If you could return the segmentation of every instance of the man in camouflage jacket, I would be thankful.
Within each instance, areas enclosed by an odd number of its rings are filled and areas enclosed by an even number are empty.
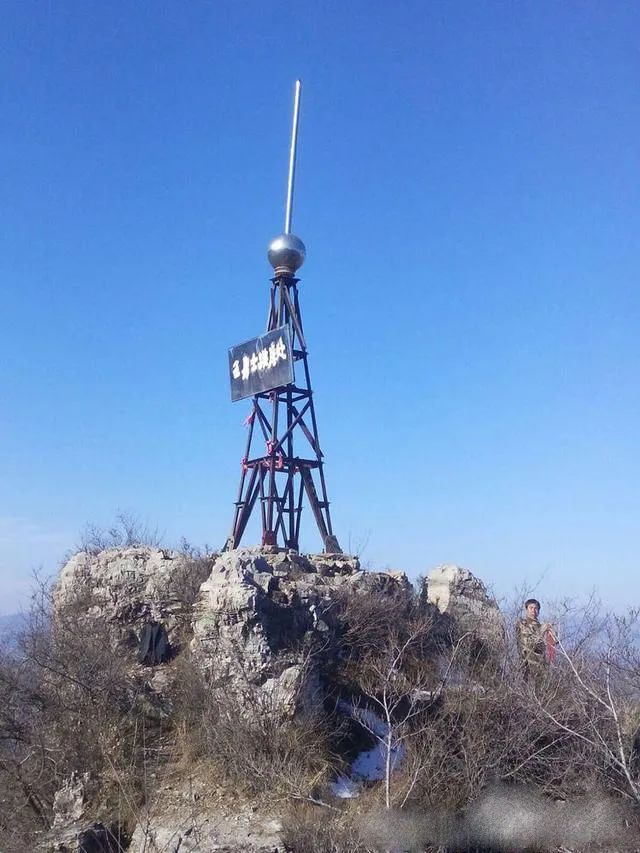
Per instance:
[[[551,626],[547,623],[540,623],[538,618],[540,610],[540,604],[536,599],[530,598],[525,603],[525,616],[518,620],[516,627],[517,645],[525,676],[527,680],[531,674],[539,674],[543,672],[547,665],[546,651],[548,642],[555,644],[555,638]]]

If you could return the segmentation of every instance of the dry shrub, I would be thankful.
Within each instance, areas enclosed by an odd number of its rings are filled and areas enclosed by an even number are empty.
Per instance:
[[[340,762],[332,751],[333,722],[320,706],[294,715],[286,711],[288,698],[275,692],[267,693],[249,681],[229,683],[224,687],[210,685],[191,656],[183,655],[177,680],[179,691],[174,698],[177,722],[185,755],[191,761],[204,760],[215,765],[222,779],[247,795],[269,799],[285,796],[305,796],[336,772]]]
[[[366,849],[361,843],[359,833],[347,815],[327,808],[306,803],[297,803],[282,817],[282,842],[286,849],[295,853],[365,853]]]
[[[639,802],[640,736],[638,729],[640,702],[640,644],[638,640],[638,614],[629,614],[625,619],[595,612],[590,605],[585,612],[571,611],[571,623],[559,626],[560,643],[555,664],[525,682],[511,636],[480,644],[472,634],[443,630],[443,624],[418,601],[374,591],[343,602],[342,650],[333,680],[355,701],[375,710],[388,724],[388,737],[377,738],[383,746],[403,747],[404,761],[386,780],[388,806],[435,809],[439,815],[463,808],[487,786],[495,782],[531,786],[548,796],[573,797],[600,791]]]
[[[87,804],[87,818],[113,820],[123,826],[134,821],[145,794],[146,779],[165,758],[168,747],[167,726],[151,704],[145,680],[133,673],[124,656],[113,653],[111,629],[95,612],[87,616],[94,602],[90,590],[80,584],[68,606],[54,610],[52,588],[42,583],[35,592],[31,615],[16,654],[0,660],[0,687],[5,695],[0,720],[0,790],[6,791],[3,802],[4,821],[0,822],[0,850],[27,844],[36,829],[47,829],[52,823],[54,794],[71,774],[88,775],[96,800]]]
[[[361,591],[341,591],[336,595],[334,605],[339,612],[342,626],[341,637],[343,652],[349,652],[355,657],[361,658],[371,654],[377,654],[394,630],[402,629],[416,614],[417,610],[412,592],[397,585],[381,583]]]
[[[177,624],[173,639],[176,652],[186,647],[192,635],[192,627],[194,610],[200,587],[209,576],[218,553],[206,549],[202,550],[189,545],[184,539],[179,547],[184,559],[176,562],[167,586],[166,595],[174,602],[179,602],[179,608],[175,613]]]
[[[218,710],[218,724],[211,740],[211,751],[222,766],[226,776],[239,785],[244,784],[250,794],[277,795],[305,795],[335,772],[337,762],[331,753],[330,730],[323,715],[307,713],[288,720],[284,715],[278,698],[263,698],[243,691],[242,695],[227,694],[220,702]]]
[[[81,536],[75,551],[84,551],[89,554],[96,555],[105,550],[112,548],[145,547],[160,547],[162,538],[157,528],[150,528],[147,523],[143,522],[134,514],[123,510],[117,514],[114,523],[108,528],[103,528],[95,524],[87,524]]]

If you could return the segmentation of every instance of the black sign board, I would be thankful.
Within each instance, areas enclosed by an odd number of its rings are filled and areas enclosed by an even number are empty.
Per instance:
[[[265,334],[229,349],[229,368],[232,402],[263,392],[287,385],[294,381],[292,352],[289,327],[285,325]]]

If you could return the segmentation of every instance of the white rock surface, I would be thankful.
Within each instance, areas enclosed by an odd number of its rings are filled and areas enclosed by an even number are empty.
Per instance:
[[[181,618],[191,605],[200,583],[208,576],[210,568],[206,561],[192,560],[177,551],[152,547],[131,547],[127,548],[111,548],[96,554],[80,552],[71,557],[62,569],[55,593],[55,609],[80,605],[88,617],[99,616],[113,626],[113,638],[115,647],[126,640],[132,631],[136,631],[146,622],[153,620],[163,623],[172,641]]]
[[[55,794],[53,802],[54,827],[63,826],[80,820],[83,816],[85,811],[88,780],[88,774],[79,775],[74,773],[67,779]]]
[[[281,709],[291,711],[297,706],[313,702],[318,689],[314,670],[305,664],[305,650],[314,639],[330,629],[333,618],[331,610],[332,594],[357,580],[362,575],[357,559],[342,555],[305,556],[292,552],[248,548],[229,551],[218,557],[208,578],[202,585],[195,609],[192,649],[214,685],[232,684],[241,689],[243,682],[261,688],[267,700],[276,702]]]
[[[504,621],[497,603],[489,594],[484,584],[469,571],[456,565],[443,565],[430,572],[425,581],[427,601],[435,606],[442,614],[446,614],[454,621],[459,632],[472,632],[481,639],[495,639],[501,636],[504,629]]]

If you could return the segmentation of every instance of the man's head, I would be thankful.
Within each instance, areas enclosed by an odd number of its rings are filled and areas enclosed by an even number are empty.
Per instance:
[[[524,606],[527,616],[537,619],[540,611],[540,603],[537,599],[531,598],[526,601]]]

